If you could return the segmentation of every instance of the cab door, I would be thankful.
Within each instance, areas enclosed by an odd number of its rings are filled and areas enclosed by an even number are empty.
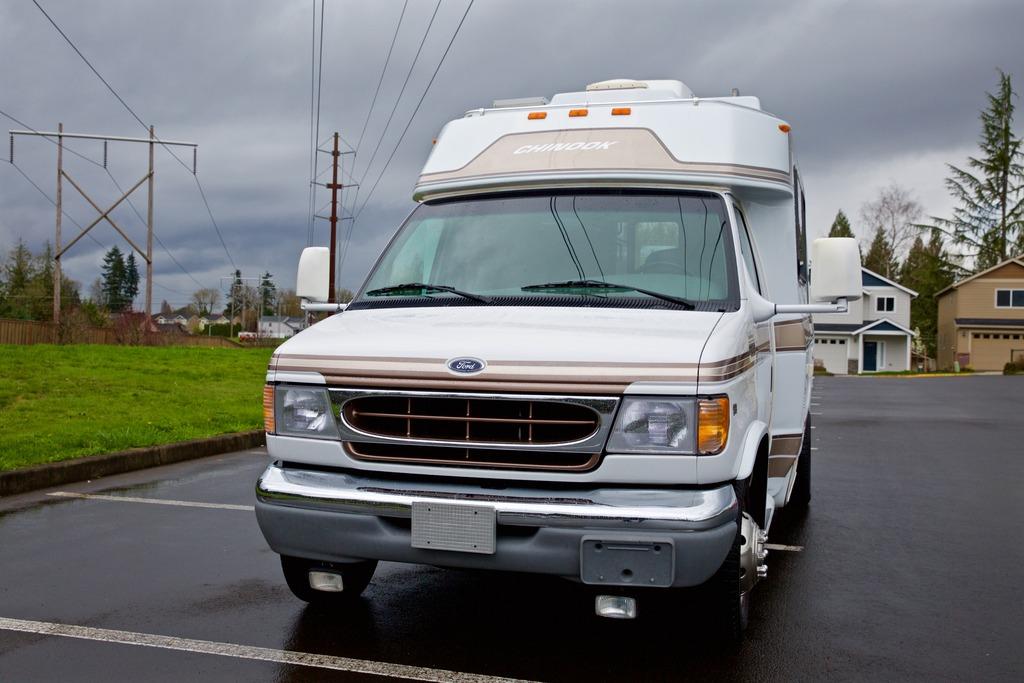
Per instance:
[[[753,344],[756,350],[756,374],[758,418],[767,424],[771,425],[774,364],[774,335],[772,335],[772,324],[770,320],[755,324]],[[766,296],[764,280],[743,211],[735,202],[733,207],[736,218],[740,249],[748,280],[761,296]]]

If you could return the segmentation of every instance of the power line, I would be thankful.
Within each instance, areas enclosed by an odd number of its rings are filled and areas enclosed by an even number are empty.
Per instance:
[[[35,5],[75,52],[123,106],[145,130],[151,130],[146,124],[98,71],[54,20],[36,0],[31,0]],[[193,173],[193,177],[212,224],[232,266],[236,267],[206,197],[205,192],[197,175]],[[190,170],[187,164],[183,161],[154,134],[153,139],[159,144],[186,170]]]
[[[35,133],[44,139],[55,145],[59,143],[52,138],[56,136],[43,135],[42,133],[2,110],[0,110],[0,114],[12,121],[23,128]],[[67,141],[64,144],[64,150],[98,167],[103,168],[103,164],[92,159],[74,150],[67,146]]]
[[[28,176],[18,165],[11,162],[11,166],[15,168],[22,176],[29,183],[52,205],[56,208],[56,203],[54,199]],[[189,296],[188,293],[173,289],[162,284],[154,279],[153,284],[166,290],[185,296]],[[62,214],[66,218],[80,230],[84,229],[82,225],[66,212],[62,210]],[[106,245],[101,242],[90,232],[85,235],[94,242],[101,248],[105,250],[107,249]],[[169,251],[168,254],[174,260]],[[190,277],[192,276],[186,272]]]
[[[363,176],[367,174],[374,161],[407,86],[440,7],[441,0],[437,0],[434,10],[406,76],[393,108],[382,131],[369,161],[364,169]]]
[[[432,85],[452,46],[475,0],[470,1],[453,35],[427,85],[421,96],[393,150],[364,201],[356,213],[356,218],[362,212],[394,157],[401,144]]]
[[[180,270],[201,288],[204,287],[173,255],[162,241],[154,230],[153,236],[166,253],[171,260]],[[146,221],[141,214],[130,198],[126,196],[126,201],[140,221],[145,225]],[[123,194],[125,194],[124,190],[110,171],[105,168],[107,174],[114,185]]]
[[[392,54],[399,32],[408,4],[408,0],[405,0],[386,58],[377,86],[356,145],[356,155],[361,146],[361,142],[365,133],[369,121],[375,106]]]
[[[10,165],[21,174],[24,179],[28,182],[44,197],[56,208],[56,201],[27,175],[23,169],[13,162],[10,162]],[[81,230],[84,230],[83,226],[79,223],[65,211],[61,210],[61,214],[65,217]],[[85,234],[100,247],[106,250],[106,246],[102,243],[90,232]]]
[[[349,242],[359,216],[368,203],[400,146],[434,81],[468,15],[474,0],[470,1],[425,89],[422,94],[393,150],[358,211],[355,211],[355,203],[353,199],[353,219],[349,225],[339,267],[340,273],[346,257],[347,257]]]
[[[118,190],[124,195],[124,190],[106,166],[65,146],[64,149],[98,167],[103,169]],[[201,288],[204,286],[188,271],[177,260],[154,231],[154,237],[170,258],[179,268]],[[52,204],[56,206],[55,201],[44,191],[19,167],[11,162],[15,169],[45,197]],[[0,114],[26,129],[38,134],[37,130],[0,109]],[[127,202],[141,222],[147,223],[130,198],[126,197]],[[83,227],[64,211],[61,211],[63,215],[81,229]],[[105,245],[98,241],[91,232],[86,235],[105,250]],[[45,139],[56,145],[59,144],[50,136],[40,135]]]
[[[310,179],[308,207],[307,245],[311,245],[314,237],[316,189],[314,182],[317,176],[318,158],[316,152],[320,147],[319,136],[322,71],[323,41],[324,29],[324,0],[321,0],[320,33],[320,41],[319,60],[316,59],[316,0],[312,0],[313,16],[313,28],[311,44],[311,88],[310,121],[311,152],[310,167]],[[314,92],[316,101],[315,114],[314,118]]]

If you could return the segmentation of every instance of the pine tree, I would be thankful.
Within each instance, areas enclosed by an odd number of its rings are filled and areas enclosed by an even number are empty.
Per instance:
[[[974,255],[976,272],[986,269],[1024,250],[1024,175],[1022,139],[1013,133],[1014,93],[1010,75],[999,71],[1000,82],[996,94],[986,93],[988,106],[980,115],[982,130],[979,142],[981,157],[968,157],[968,171],[948,164],[951,174],[946,181],[947,188],[958,204],[951,218],[933,218],[936,227],[951,237],[954,243]]]
[[[15,247],[9,252],[7,260],[3,267],[0,282],[0,317],[5,317],[21,319],[33,319],[29,288],[30,284],[37,276],[37,264],[31,252],[20,238]]]
[[[104,302],[107,308],[112,311],[121,311],[129,304],[125,299],[126,266],[122,252],[115,244],[105,255],[103,262],[102,273]]]
[[[245,288],[241,276],[240,270],[236,269],[234,273],[234,278],[229,290],[226,302],[224,314],[231,317],[233,311],[235,315],[239,315],[244,308],[245,304]]]
[[[843,237],[854,238],[855,236],[853,232],[848,219],[844,212],[840,209],[837,213],[827,237]]]
[[[272,274],[266,271],[261,278],[260,285],[260,294],[262,310],[262,315],[273,315],[276,298],[276,286],[272,279]]]
[[[928,355],[934,358],[936,351],[937,321],[938,303],[936,297],[937,293],[955,281],[956,277],[956,267],[945,250],[945,246],[940,232],[933,231],[927,244],[919,235],[910,250],[900,272],[900,283],[918,292],[918,296],[911,301],[911,320]]]
[[[889,279],[895,279],[899,266],[892,246],[889,242],[883,230],[878,229],[871,243],[867,253],[863,258],[863,266],[872,271]]]
[[[125,274],[123,282],[121,295],[126,307],[130,309],[139,291],[139,273],[133,251],[129,254],[125,264]]]

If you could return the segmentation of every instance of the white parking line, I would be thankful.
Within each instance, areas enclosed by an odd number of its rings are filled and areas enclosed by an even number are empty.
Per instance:
[[[810,415],[815,416],[820,416],[824,414],[820,412],[819,412],[810,412]]]
[[[799,552],[803,551],[804,547],[803,546],[793,545],[775,544],[767,543],[764,547],[770,550],[781,551],[795,552]]]
[[[813,451],[817,451],[818,449],[818,447],[816,447],[812,446],[811,449]]]
[[[0,630],[4,630],[163,649],[334,670],[369,675],[419,681],[469,683],[515,683],[520,680],[446,670],[283,650],[125,631],[37,621],[4,618],[0,617]]]
[[[246,505],[211,503],[135,497],[58,491],[47,494],[48,496],[70,498],[110,501],[186,507],[248,511],[254,511],[254,506]]]

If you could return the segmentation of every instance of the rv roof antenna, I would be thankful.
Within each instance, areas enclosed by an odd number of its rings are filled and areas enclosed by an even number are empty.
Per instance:
[[[731,96],[733,97],[737,97],[741,94],[738,88],[732,88],[731,91]]]

